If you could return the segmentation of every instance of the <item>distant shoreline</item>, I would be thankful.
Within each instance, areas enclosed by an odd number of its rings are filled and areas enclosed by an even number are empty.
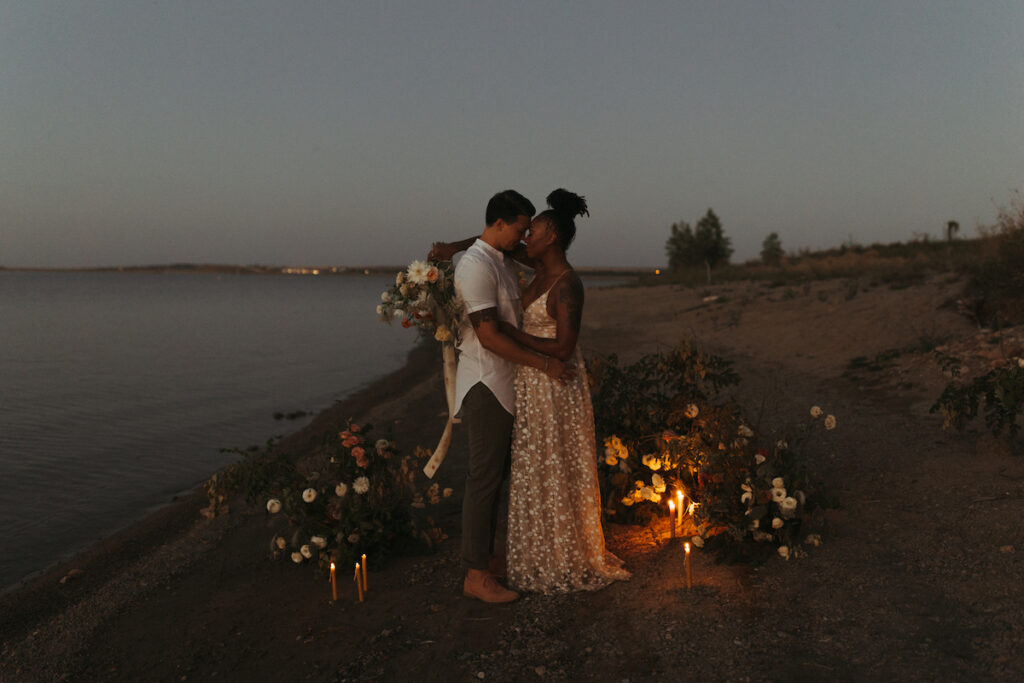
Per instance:
[[[407,267],[403,265],[381,266],[289,266],[213,264],[167,264],[165,265],[83,267],[8,267],[0,266],[0,272],[85,272],[108,273],[205,273],[251,275],[353,276],[382,275],[391,275]],[[656,268],[585,267],[576,267],[577,272],[589,276],[610,276],[633,277],[652,274]]]

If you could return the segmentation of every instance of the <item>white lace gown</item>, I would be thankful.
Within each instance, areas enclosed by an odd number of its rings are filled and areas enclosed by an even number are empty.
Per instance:
[[[507,570],[510,585],[519,590],[548,593],[601,589],[612,581],[630,578],[619,559],[606,550],[600,514],[601,502],[598,480],[593,412],[582,355],[577,347],[570,362],[576,367],[576,378],[566,383],[552,380],[539,370],[523,366],[518,367],[516,383],[516,419],[513,431],[508,529]],[[555,321],[547,314],[547,291],[524,310],[524,330],[533,336],[555,338]]]

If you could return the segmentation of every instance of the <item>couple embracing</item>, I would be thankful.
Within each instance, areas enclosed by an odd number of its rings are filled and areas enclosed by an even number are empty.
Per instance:
[[[434,244],[429,258],[446,261],[459,251],[465,251],[455,270],[455,287],[465,306],[457,373],[455,409],[468,435],[469,459],[462,515],[462,559],[467,571],[462,592],[467,596],[494,603],[514,601],[520,590],[547,593],[598,589],[617,579],[630,578],[621,561],[606,550],[602,527],[593,413],[582,355],[577,347],[584,297],[582,282],[565,257],[576,231],[575,218],[588,213],[584,198],[559,188],[546,197],[550,208],[535,216],[534,204],[513,189],[494,194],[486,208],[483,234],[459,242]],[[503,559],[494,550],[502,483],[509,478],[507,557]],[[521,289],[516,262],[535,270],[532,280]]]

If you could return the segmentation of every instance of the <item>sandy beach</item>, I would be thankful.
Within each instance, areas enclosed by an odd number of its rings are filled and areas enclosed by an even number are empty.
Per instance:
[[[672,346],[688,335],[701,347],[735,361],[743,382],[729,392],[766,431],[803,420],[811,404],[826,406],[840,421],[814,454],[816,468],[842,506],[825,514],[822,545],[796,561],[771,560],[760,566],[717,563],[711,554],[695,554],[693,591],[681,587],[682,552],[659,528],[608,525],[607,542],[633,572],[632,580],[592,593],[552,597],[529,595],[509,606],[489,606],[462,597],[458,554],[459,500],[466,453],[461,433],[437,479],[457,492],[435,512],[449,538],[435,554],[393,558],[372,572],[368,601],[358,604],[348,583],[339,602],[331,603],[329,585],[308,569],[267,560],[267,518],[234,499],[228,513],[207,521],[199,514],[206,497],[197,491],[0,598],[0,681],[369,680],[611,680],[964,680],[1019,680],[1024,674],[1024,596],[1019,587],[1024,551],[1024,464],[1003,441],[941,431],[942,418],[927,411],[948,380],[936,364],[929,339],[977,364],[1021,353],[1022,330],[1008,330],[998,344],[954,309],[963,281],[944,274],[903,289],[851,279],[778,287],[752,281],[688,289],[672,286],[588,289],[581,345],[587,355],[615,352],[627,360]],[[444,399],[437,348],[415,349],[405,367],[326,411],[281,444],[298,455],[347,418],[369,424],[406,454],[418,445],[433,447],[443,425]],[[850,360],[896,348],[901,353],[882,369],[851,372]]]

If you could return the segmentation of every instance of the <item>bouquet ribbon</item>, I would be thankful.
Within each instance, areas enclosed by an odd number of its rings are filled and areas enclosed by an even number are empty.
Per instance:
[[[456,361],[454,344],[445,341],[442,345],[443,371],[444,381],[448,410],[448,418],[444,431],[436,448],[424,468],[424,473],[428,478],[432,478],[445,458],[452,440],[453,425],[459,423],[460,419],[454,416],[456,373]]]

